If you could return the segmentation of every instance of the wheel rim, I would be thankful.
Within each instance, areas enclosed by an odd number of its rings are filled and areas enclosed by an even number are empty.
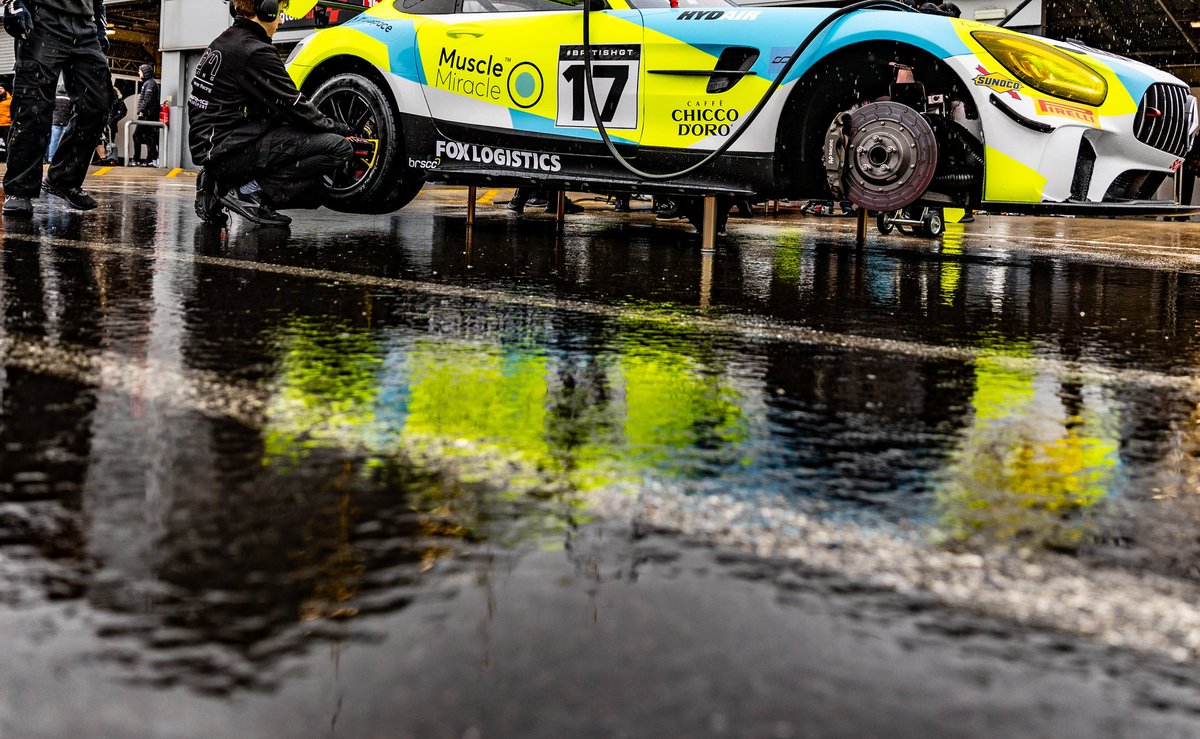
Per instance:
[[[351,89],[339,89],[331,92],[320,99],[316,104],[318,110],[332,119],[349,127],[355,136],[375,143],[376,155],[381,142],[377,115],[370,101],[359,91]],[[355,167],[335,173],[328,181],[329,189],[334,192],[347,192],[357,187],[370,175],[372,168],[377,162],[374,154],[368,159],[356,146]]]

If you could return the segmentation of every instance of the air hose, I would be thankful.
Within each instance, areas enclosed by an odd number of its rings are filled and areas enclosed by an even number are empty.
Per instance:
[[[696,171],[709,164],[725,153],[746,131],[780,86],[799,58],[817,37],[830,25],[843,17],[859,10],[870,9],[888,9],[919,13],[916,9],[895,0],[863,0],[836,10],[820,22],[807,36],[791,55],[754,108],[742,118],[739,127],[716,149],[700,161],[682,170],[666,173],[652,173],[641,170],[634,166],[617,150],[608,133],[601,117],[594,88],[590,34],[590,0],[583,0],[583,36],[585,84],[590,106],[598,132],[611,155],[624,169],[643,179],[662,181],[676,179]]]

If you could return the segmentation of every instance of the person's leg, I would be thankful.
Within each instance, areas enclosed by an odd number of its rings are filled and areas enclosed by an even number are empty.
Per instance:
[[[546,207],[546,213],[557,213],[557,199],[559,191],[555,190],[546,192],[547,202]],[[575,203],[568,198],[564,196],[564,212],[567,214],[575,214],[583,212],[583,207]]]
[[[1181,188],[1180,205],[1189,206],[1192,202],[1196,178],[1195,172],[1185,165],[1181,170],[1180,176],[1182,177]],[[1191,218],[1187,216],[1181,216],[1176,219],[1180,221],[1187,221]]]
[[[47,21],[37,24],[29,40],[16,43],[17,55],[13,92],[14,98],[11,108],[13,122],[10,131],[8,164],[4,179],[4,190],[7,197],[34,198],[39,197],[42,180],[42,168],[50,135],[55,90],[60,67],[66,57],[66,46],[52,14],[47,14]]]
[[[93,152],[104,124],[105,115],[111,105],[112,91],[107,62],[92,28],[91,43],[81,43],[74,47],[63,69],[64,83],[73,103],[73,112],[60,141],[58,149],[47,175],[47,188],[57,195],[81,189]],[[72,201],[72,205],[80,208],[81,202]],[[78,32],[87,33],[86,26]]]
[[[530,188],[526,187],[518,187],[511,198],[508,203],[507,208],[519,214],[523,213],[524,208],[531,194]]]
[[[48,163],[52,162],[57,151],[60,145],[65,126],[61,125],[52,125],[51,128],[50,138],[47,149],[45,160]]]
[[[263,151],[258,160],[259,173],[256,178],[268,202],[277,210],[291,207],[310,208],[319,207],[326,188],[325,178],[348,164],[354,153],[353,145],[342,136],[330,133],[311,134],[288,128],[281,128],[267,134],[258,142]]]
[[[223,192],[220,185],[221,169],[214,167],[205,167],[200,170],[196,184],[197,191],[194,209],[196,214],[203,222],[222,226],[229,222],[224,207],[220,200],[220,196]]]

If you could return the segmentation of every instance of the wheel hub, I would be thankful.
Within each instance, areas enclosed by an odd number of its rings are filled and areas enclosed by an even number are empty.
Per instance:
[[[846,165],[846,179],[849,199],[857,205],[870,210],[888,211],[900,209],[916,201],[927,189],[936,171],[938,153],[935,135],[929,123],[912,108],[893,102],[879,102],[866,105],[854,111],[850,116]]]

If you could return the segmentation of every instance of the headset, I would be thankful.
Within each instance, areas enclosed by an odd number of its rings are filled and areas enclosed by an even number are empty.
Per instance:
[[[280,5],[279,0],[256,0],[255,5],[255,15],[257,19],[265,23],[269,23],[274,21],[278,18],[280,10]],[[236,19],[237,14],[233,3],[229,1],[228,6],[229,14]]]

